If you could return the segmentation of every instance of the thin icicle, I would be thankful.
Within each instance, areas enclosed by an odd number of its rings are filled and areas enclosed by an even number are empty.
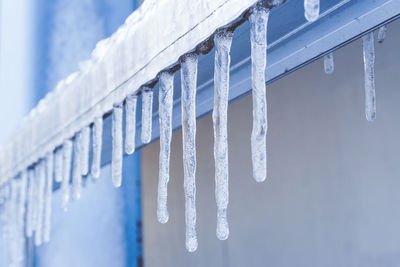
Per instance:
[[[229,235],[229,230],[227,218],[227,208],[229,200],[228,183],[229,176],[228,171],[228,151],[227,128],[227,116],[228,104],[229,82],[230,54],[231,43],[232,43],[233,32],[226,30],[220,30],[214,35],[215,51],[214,84],[214,105],[212,117],[213,117],[214,133],[214,147],[215,169],[215,182],[216,186],[215,190],[217,206],[217,224],[216,235],[221,240],[227,239]]]
[[[53,154],[49,152],[46,158],[46,179],[45,192],[44,199],[45,203],[44,208],[44,215],[43,234],[43,238],[44,242],[48,243],[50,239],[51,221],[51,209],[53,182]]]
[[[33,231],[33,205],[34,197],[33,199],[34,183],[34,169],[28,169],[28,182],[27,201],[26,221],[26,236],[28,237],[32,237]]]
[[[62,171],[63,155],[63,151],[62,147],[55,151],[54,160],[54,177],[56,182],[61,182],[62,180]]]
[[[378,31],[378,36],[377,38],[379,43],[383,43],[384,39],[385,41],[387,30],[387,25],[384,25],[380,27]]]
[[[126,113],[125,142],[125,152],[128,154],[132,154],[135,150],[135,145],[136,123],[136,113],[137,99],[137,95],[130,95],[126,97],[125,115]]]
[[[85,176],[86,175],[88,174],[89,170],[89,155],[90,135],[90,128],[91,127],[87,126],[83,128],[81,132],[82,136],[81,143],[82,141],[81,150],[82,148],[81,155],[81,174]]]
[[[112,175],[112,180],[114,187],[121,187],[122,176],[123,150],[122,145],[123,147],[122,124],[122,104],[117,104],[113,106],[112,121],[112,159],[111,163]]]
[[[19,239],[17,238],[18,234],[17,230],[17,218],[18,212],[17,208],[18,198],[18,182],[15,178],[11,182],[11,198],[9,202],[9,212],[7,217],[8,223],[8,230],[9,234],[8,239],[8,249],[9,256],[10,266],[15,266],[17,262],[18,254],[18,243]]]
[[[32,211],[32,228],[33,232],[36,232],[37,231],[38,209],[38,205],[39,187],[39,183],[40,177],[39,179],[40,173],[40,162],[35,164],[33,174],[34,174],[33,181],[33,192]]]
[[[364,68],[365,72],[365,111],[367,120],[370,122],[374,121],[376,117],[376,106],[375,89],[374,66],[375,62],[374,41],[374,33],[370,32],[362,37],[363,47]]]
[[[159,112],[160,134],[160,143],[159,166],[158,198],[157,205],[157,218],[160,223],[166,223],[169,218],[167,206],[167,189],[169,178],[170,152],[170,146],[172,134],[172,121],[173,99],[173,82],[174,74],[167,72],[162,72],[159,77]]]
[[[249,18],[251,28],[250,32],[251,46],[252,72],[252,87],[253,109],[253,127],[251,137],[251,146],[253,170],[253,177],[257,182],[261,182],[265,180],[267,175],[267,165],[266,138],[268,125],[267,118],[267,108],[266,89],[265,72],[267,61],[267,27],[269,14],[269,10],[263,7],[259,6],[253,9]]]
[[[141,139],[142,143],[146,144],[150,142],[151,141],[152,123],[152,111],[153,95],[153,91],[150,89],[152,88],[144,87],[142,91],[142,115],[141,128]]]
[[[194,54],[189,54],[182,59],[181,64],[182,111],[183,160],[184,170],[185,211],[186,229],[186,249],[191,252],[195,251],[198,245],[196,231],[196,208],[195,204],[196,196],[196,185],[195,181],[196,163],[196,148],[195,144],[196,128],[196,109],[195,105],[197,78],[198,55]]]
[[[18,232],[19,232],[18,236],[19,240],[18,251],[18,261],[22,261],[24,259],[25,251],[25,237],[24,233],[25,227],[25,216],[26,204],[27,182],[27,171],[25,170],[21,173],[21,177],[19,192],[18,218]]]
[[[82,183],[82,165],[81,167],[82,159],[81,161],[82,155],[82,141],[83,139],[82,132],[80,132],[76,134],[74,142],[73,162],[72,179],[72,196],[74,200],[76,200],[80,199],[81,195]]]
[[[101,156],[102,144],[103,124],[103,121],[101,117],[97,117],[94,121],[93,132],[93,153],[91,171],[91,175],[93,179],[98,179],[100,176]]]
[[[332,74],[334,71],[334,61],[333,52],[330,52],[330,53],[324,56],[324,69],[326,74]]]
[[[70,197],[70,185],[69,185],[71,169],[72,147],[72,141],[70,140],[66,140],[63,145],[63,171],[61,187],[61,208],[65,210],[66,212]]]
[[[305,17],[308,21],[313,22],[317,20],[319,16],[320,6],[320,0],[304,0]]]
[[[36,225],[35,230],[36,228],[35,235],[35,245],[38,246],[42,244],[43,230],[43,224],[44,198],[46,177],[45,168],[45,163],[46,162],[42,161],[38,164],[38,175],[37,180],[38,178],[37,204]]]

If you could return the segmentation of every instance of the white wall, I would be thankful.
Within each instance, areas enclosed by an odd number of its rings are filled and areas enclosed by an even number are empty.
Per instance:
[[[170,221],[165,225],[158,224],[156,217],[156,201],[159,141],[142,149],[142,169],[144,261],[146,267],[161,266],[268,266],[285,267],[302,266],[306,267],[391,266],[400,266],[400,161],[400,74],[398,61],[400,57],[400,21],[389,24],[387,41],[376,46],[377,121],[369,124],[364,116],[363,70],[361,40],[357,41],[335,52],[335,74],[324,75],[321,60],[303,68],[267,87],[269,121],[268,144],[268,177],[266,182],[259,184],[252,180],[250,149],[251,119],[251,96],[247,96],[229,106],[229,151],[230,191],[229,218],[231,234],[227,241],[220,241],[215,237],[216,213],[214,190],[213,133],[211,115],[201,118],[197,124],[197,224],[199,247],[195,254],[186,252],[184,242],[184,204],[181,129],[174,133],[172,142],[171,173],[169,188],[169,203]]]

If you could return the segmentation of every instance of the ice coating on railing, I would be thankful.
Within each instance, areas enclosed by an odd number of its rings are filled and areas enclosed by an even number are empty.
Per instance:
[[[122,177],[123,144],[122,127],[122,116],[123,114],[122,103],[118,104],[115,104],[113,108],[112,119],[112,158],[111,162],[112,182],[115,187],[121,187]]]
[[[69,185],[71,169],[72,147],[72,141],[70,140],[65,140],[63,144],[63,175],[61,185],[61,208],[65,210],[66,212],[70,197],[70,185]]]
[[[377,39],[379,43],[383,43],[384,39],[385,41],[387,30],[387,25],[384,25],[380,27],[378,31],[378,35]]]
[[[365,80],[365,112],[367,120],[370,122],[374,121],[376,117],[376,104],[375,87],[374,66],[375,62],[374,39],[374,33],[370,32],[362,37],[363,55],[364,62]]]
[[[87,175],[89,171],[89,156],[90,136],[90,128],[89,126],[85,126],[82,130],[81,132],[82,136],[81,143],[82,141],[81,150],[82,148],[81,155],[81,174],[83,175]]]
[[[251,15],[249,16],[250,26],[251,53],[252,69],[252,88],[253,110],[253,127],[251,137],[251,144],[253,172],[253,177],[257,182],[261,182],[265,180],[267,176],[267,162],[266,139],[268,126],[267,115],[266,81],[265,76],[265,72],[267,61],[267,27],[269,14],[269,10],[261,6],[257,6],[251,10]]]
[[[128,154],[132,154],[135,150],[136,125],[136,115],[137,99],[137,95],[133,94],[135,95],[128,95],[126,99],[125,112],[126,117],[125,138],[125,152]]]
[[[142,111],[141,132],[141,141],[145,144],[149,143],[151,141],[152,123],[152,111],[153,95],[153,91],[150,89],[152,88],[144,87],[142,91]]]
[[[195,181],[196,163],[196,148],[195,144],[196,126],[196,111],[195,104],[197,80],[198,55],[194,54],[185,55],[181,60],[181,70],[182,118],[183,157],[184,177],[185,205],[186,237],[186,249],[191,252],[195,251],[198,245],[197,241],[196,226],[196,185]]]
[[[43,240],[45,243],[49,242],[50,238],[51,224],[51,216],[52,200],[53,178],[53,168],[54,164],[53,153],[48,153],[47,157],[46,158],[46,179],[45,192],[44,199],[45,203],[44,208],[44,213],[43,234]]]
[[[332,74],[334,71],[334,61],[333,52],[330,52],[330,53],[324,56],[324,70],[326,74]]]
[[[304,0],[304,3],[305,17],[309,22],[313,22],[317,20],[319,16],[320,6],[320,0]]]
[[[173,99],[173,80],[174,76],[173,73],[163,72],[159,76],[159,111],[160,137],[159,171],[158,191],[157,206],[157,218],[160,223],[166,223],[169,218],[167,206],[167,193],[169,177],[170,153],[170,148],[172,133],[172,121]]]
[[[63,148],[61,147],[55,151],[54,158],[54,178],[56,182],[61,182],[62,180],[62,166],[63,160]]]
[[[102,117],[96,117],[94,121],[93,130],[92,132],[93,136],[93,151],[91,170],[91,176],[94,180],[100,177],[101,162],[102,143],[103,125],[103,121]]]
[[[45,161],[41,160],[38,165],[38,187],[37,208],[37,219],[35,235],[35,245],[38,246],[42,244],[43,236],[43,230],[44,200],[45,186],[46,178],[45,165]]]
[[[73,160],[72,181],[72,197],[75,201],[76,200],[80,199],[81,195],[82,185],[82,172],[81,167],[82,159],[81,161],[82,155],[82,143],[83,145],[82,139],[83,141],[82,131],[75,135],[75,137],[73,145]]]
[[[216,235],[221,240],[227,239],[229,235],[229,230],[227,218],[227,208],[229,200],[228,181],[229,177],[228,170],[228,151],[227,128],[227,115],[228,105],[229,83],[230,55],[230,50],[232,42],[233,32],[225,29],[217,31],[214,37],[215,49],[214,85],[214,106],[212,115],[214,130],[214,147],[215,169],[215,191],[217,206],[217,222]]]

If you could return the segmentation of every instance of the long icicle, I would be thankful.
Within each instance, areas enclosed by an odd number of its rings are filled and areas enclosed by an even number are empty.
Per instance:
[[[266,87],[265,72],[267,61],[267,27],[269,14],[269,10],[262,6],[258,6],[252,9],[249,19],[251,27],[250,30],[252,69],[252,87],[253,109],[253,127],[251,137],[251,146],[253,170],[253,177],[257,182],[261,182],[265,180],[267,175],[267,163],[266,140],[268,126],[267,117],[267,108]]]
[[[190,54],[181,59],[181,64],[182,116],[183,157],[184,175],[185,205],[186,235],[186,249],[191,252],[195,251],[198,245],[196,231],[196,207],[195,203],[196,197],[196,185],[195,181],[196,163],[196,148],[195,144],[196,128],[196,113],[195,102],[197,83],[197,77],[198,55],[194,54]]]
[[[45,177],[45,164],[44,160],[41,160],[37,167],[39,172],[38,173],[38,183],[37,210],[37,219],[35,235],[35,245],[38,246],[42,244],[43,232],[43,213],[44,209]]]
[[[76,200],[80,199],[81,195],[82,183],[82,172],[81,167],[82,159],[81,161],[82,155],[83,139],[82,132],[80,132],[75,135],[74,145],[73,143],[74,150],[73,155],[73,160],[72,181],[72,196],[74,200]]]
[[[384,39],[385,41],[387,30],[387,25],[384,25],[380,27],[378,31],[378,35],[377,39],[379,43],[383,43]]]
[[[152,123],[152,111],[153,95],[153,91],[150,89],[152,88],[144,87],[142,91],[142,107],[141,136],[141,140],[143,144],[147,144],[151,141]]]
[[[35,164],[33,175],[34,173],[33,182],[33,192],[32,211],[32,228],[33,232],[36,232],[37,230],[37,218],[38,208],[38,197],[39,183],[40,177],[39,179],[40,173],[40,162]]]
[[[56,182],[61,182],[62,180],[62,174],[63,152],[63,148],[61,147],[55,151],[54,160],[54,177]]]
[[[330,53],[324,56],[324,70],[326,74],[332,74],[334,71],[334,61],[333,52],[330,52]]]
[[[214,37],[215,51],[214,84],[214,107],[212,117],[213,117],[214,133],[214,147],[215,169],[215,190],[217,206],[217,222],[216,235],[221,240],[227,239],[229,235],[229,228],[227,218],[227,208],[229,200],[228,181],[229,177],[228,170],[228,151],[227,128],[227,115],[228,105],[229,83],[230,53],[230,49],[232,41],[233,32],[224,29],[217,31]]]
[[[363,51],[364,64],[365,76],[365,112],[367,120],[370,122],[374,121],[376,117],[376,104],[375,89],[374,66],[375,62],[374,39],[374,33],[370,32],[362,37]]]
[[[32,219],[33,215],[33,197],[34,169],[28,169],[27,173],[28,175],[28,182],[27,197],[27,201],[26,220],[26,236],[28,237],[32,237],[33,231],[33,223]]]
[[[304,0],[304,3],[305,17],[309,22],[313,22],[317,20],[319,16],[320,6],[320,0]]]
[[[92,130],[93,138],[93,152],[91,171],[91,177],[94,179],[98,179],[100,176],[101,161],[102,143],[103,125],[103,121],[102,117],[98,117],[94,119],[93,132]]]
[[[88,174],[89,170],[89,156],[90,136],[90,128],[91,127],[87,126],[83,128],[81,132],[82,136],[82,138],[81,143],[82,141],[81,150],[82,148],[81,155],[81,174],[85,176],[86,175]]]
[[[24,233],[25,225],[25,215],[26,207],[27,185],[27,178],[28,180],[27,170],[23,170],[21,174],[20,189],[19,197],[18,216],[18,224],[19,238],[18,242],[19,242],[18,248],[19,246],[18,253],[18,260],[21,261],[24,259],[25,253],[25,231]]]
[[[125,152],[128,154],[132,154],[135,150],[136,125],[136,115],[137,99],[137,95],[128,95],[126,99],[125,111],[126,117],[125,138]]]
[[[43,239],[46,244],[50,241],[51,221],[52,196],[53,182],[53,153],[48,153],[47,157],[46,158],[46,178],[45,193],[44,200],[45,198],[44,214],[43,235]]]
[[[69,185],[71,168],[72,148],[72,141],[70,140],[65,140],[63,146],[63,172],[61,186],[61,208],[65,210],[66,212],[67,208],[70,198],[70,183]]]
[[[167,206],[167,190],[169,178],[170,154],[170,148],[172,133],[172,121],[173,99],[173,82],[174,74],[167,72],[162,72],[159,76],[159,113],[160,135],[160,143],[159,166],[158,196],[157,201],[157,218],[160,223],[166,223],[169,218]]]
[[[122,108],[122,104],[117,104],[113,106],[112,121],[112,159],[111,163],[112,179],[113,185],[120,188],[122,180],[122,170],[123,150],[122,122],[122,114],[123,110]]]

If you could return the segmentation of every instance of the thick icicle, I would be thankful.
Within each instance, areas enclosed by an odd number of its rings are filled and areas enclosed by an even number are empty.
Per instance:
[[[334,71],[334,61],[333,52],[330,52],[330,53],[324,56],[324,69],[326,74],[332,74]]]
[[[72,179],[72,196],[74,200],[76,200],[80,199],[81,195],[82,183],[82,169],[81,171],[82,165],[81,167],[82,159],[81,161],[82,155],[82,141],[83,139],[82,132],[80,132],[76,134],[74,142],[73,162]]]
[[[137,99],[137,95],[130,95],[126,97],[125,115],[126,113],[125,142],[125,152],[128,154],[132,154],[135,150],[135,146],[136,124],[136,113]]]
[[[221,240],[227,239],[229,235],[229,229],[227,219],[227,208],[229,200],[228,183],[229,176],[228,171],[228,151],[227,128],[227,116],[228,104],[229,82],[230,54],[230,49],[232,41],[233,33],[227,30],[220,30],[214,35],[215,51],[214,84],[214,105],[212,117],[213,117],[214,133],[214,147],[215,169],[215,190],[217,206],[217,224],[216,235]]]
[[[150,89],[152,88],[144,87],[142,91],[142,111],[141,132],[141,141],[145,144],[149,143],[151,141],[152,123],[152,111],[153,95],[153,91]]]
[[[81,174],[83,175],[87,175],[89,171],[89,155],[90,135],[90,128],[91,127],[87,126],[83,128],[81,132],[82,137],[81,142],[81,150],[82,148],[81,155]]]
[[[182,105],[182,116],[183,154],[184,176],[185,206],[186,234],[186,249],[191,252],[197,250],[196,219],[196,208],[195,204],[196,196],[196,185],[195,181],[196,163],[196,148],[195,144],[196,128],[196,110],[195,105],[197,77],[198,56],[195,54],[190,54],[181,59],[181,71]]]
[[[100,174],[101,160],[102,140],[103,128],[103,122],[102,117],[98,117],[94,119],[93,133],[92,131],[93,137],[93,153],[91,171],[91,175],[93,179],[95,179],[99,178]]]
[[[61,208],[65,210],[66,212],[70,197],[70,184],[69,186],[71,168],[72,148],[72,141],[70,140],[65,140],[63,146],[63,170],[61,186]]]
[[[251,137],[251,146],[253,170],[253,177],[257,182],[261,182],[265,180],[267,175],[267,164],[266,141],[267,130],[268,126],[267,121],[267,108],[266,89],[265,72],[267,60],[267,26],[269,14],[269,10],[263,7],[258,6],[253,9],[249,18],[251,28],[250,32],[251,40],[252,77],[253,118],[253,127]]]
[[[26,236],[28,237],[32,237],[33,231],[33,205],[34,197],[33,199],[34,183],[34,169],[28,169],[28,182],[27,201],[26,221]]]
[[[44,198],[46,177],[45,168],[45,162],[42,160],[38,165],[38,178],[37,176],[38,181],[38,185],[37,208],[37,216],[36,220],[37,220],[35,231],[35,245],[38,246],[42,244],[43,230],[43,224]]]
[[[313,22],[317,20],[319,16],[320,6],[320,0],[304,0],[305,17],[308,21]]]
[[[63,155],[63,151],[62,147],[55,151],[54,160],[54,177],[56,182],[61,182],[62,180],[62,171]]]
[[[43,234],[43,238],[44,242],[48,243],[50,239],[51,221],[51,209],[53,182],[53,154],[49,153],[46,158],[46,179],[45,192],[44,199],[45,203],[44,208],[44,213]]]
[[[370,32],[362,37],[363,49],[364,66],[365,74],[365,111],[367,120],[370,122],[374,121],[376,117],[376,106],[375,89],[374,66],[375,62],[374,41],[374,33]]]
[[[387,29],[387,25],[384,25],[380,27],[378,31],[378,36],[377,38],[379,43],[383,43],[384,39],[385,41]]]
[[[122,125],[122,104],[117,104],[113,106],[112,121],[112,160],[111,164],[112,174],[112,182],[115,187],[121,187],[122,175],[123,146]]]
[[[170,152],[170,146],[172,134],[172,121],[173,99],[173,82],[174,74],[167,72],[162,72],[159,76],[159,113],[160,135],[160,143],[159,166],[158,198],[157,201],[157,218],[160,223],[166,223],[169,218],[167,206],[167,189],[169,178]]]

